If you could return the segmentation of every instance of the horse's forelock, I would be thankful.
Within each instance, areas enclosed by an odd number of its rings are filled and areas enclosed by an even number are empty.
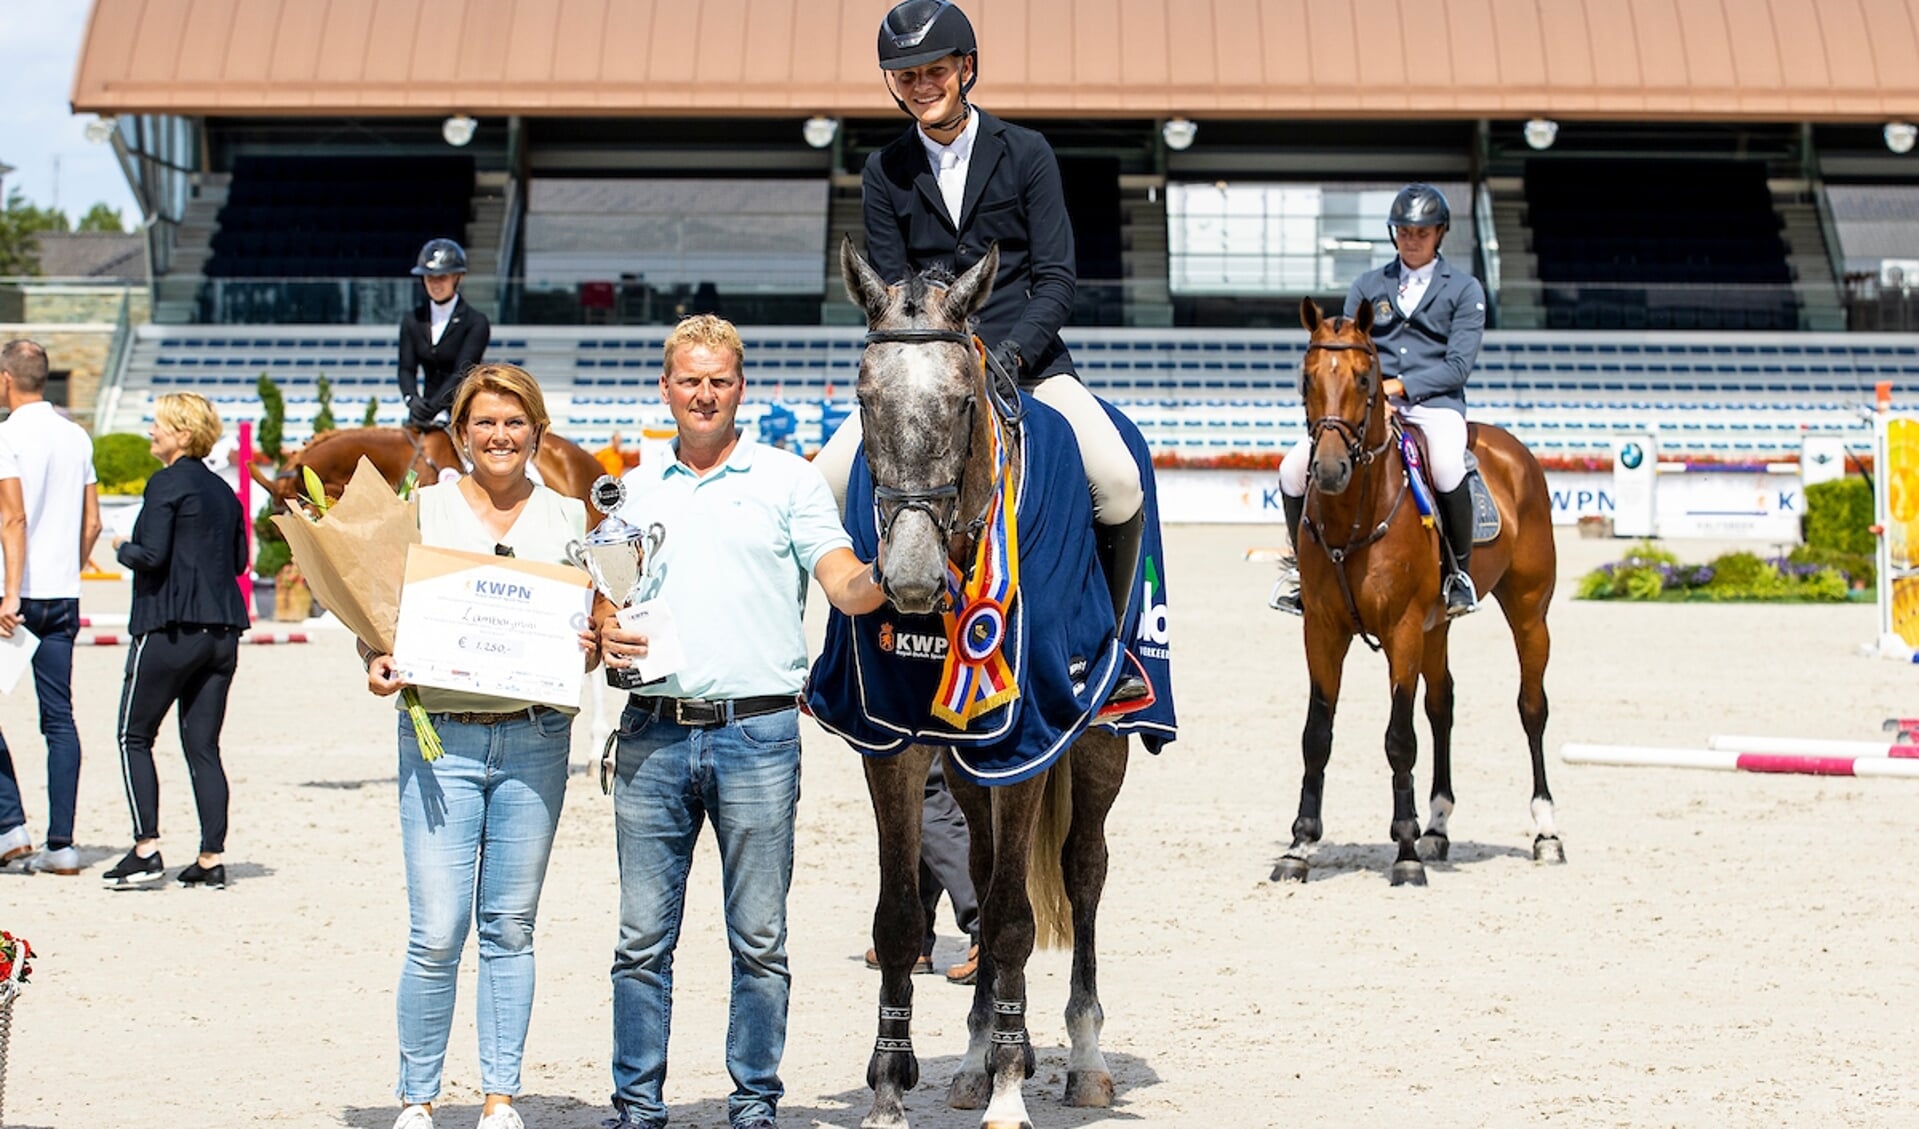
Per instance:
[[[939,297],[954,284],[955,278],[951,273],[939,268],[930,268],[907,279],[900,292],[897,307],[900,317],[921,320],[939,315]]]

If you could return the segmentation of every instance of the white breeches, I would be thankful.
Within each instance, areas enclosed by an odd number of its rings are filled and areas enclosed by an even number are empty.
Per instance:
[[[1452,409],[1422,405],[1404,405],[1402,401],[1394,400],[1393,405],[1404,420],[1418,427],[1426,435],[1428,466],[1435,490],[1442,493],[1450,492],[1462,484],[1466,475],[1465,458],[1467,439],[1467,421],[1463,414]],[[1301,439],[1282,461],[1279,476],[1281,492],[1294,497],[1302,497],[1306,492],[1311,459],[1311,438]]]
[[[1034,397],[1060,413],[1069,423],[1077,439],[1092,495],[1096,521],[1109,525],[1122,524],[1139,512],[1144,499],[1137,464],[1103,407],[1075,376],[1061,373],[1045,380],[1031,390]],[[862,436],[860,415],[855,411],[847,419],[812,460],[825,477],[837,503],[843,511],[850,469]]]

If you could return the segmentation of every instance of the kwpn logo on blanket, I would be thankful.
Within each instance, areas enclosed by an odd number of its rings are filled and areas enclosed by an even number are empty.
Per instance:
[[[943,662],[948,649],[948,641],[944,635],[901,631],[890,621],[881,624],[877,640],[882,652],[902,658]]]

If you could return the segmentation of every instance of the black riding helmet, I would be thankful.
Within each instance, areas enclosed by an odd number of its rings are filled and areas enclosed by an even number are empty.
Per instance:
[[[1388,223],[1389,234],[1397,247],[1397,229],[1404,227],[1436,227],[1440,229],[1440,243],[1450,226],[1450,207],[1443,193],[1434,186],[1424,183],[1414,183],[1406,186],[1397,194],[1389,210]]]
[[[440,276],[465,273],[468,269],[467,256],[462,246],[454,240],[443,238],[435,238],[424,244],[410,273],[416,276]]]
[[[952,55],[973,59],[973,76],[962,85],[962,107],[979,74],[977,40],[973,27],[963,11],[948,0],[904,0],[888,12],[878,32],[878,61],[883,70],[894,71],[918,67]],[[894,100],[903,112],[911,112],[903,101],[894,93]]]

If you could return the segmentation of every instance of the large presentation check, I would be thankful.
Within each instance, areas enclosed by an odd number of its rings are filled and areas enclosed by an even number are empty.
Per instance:
[[[395,636],[394,661],[401,678],[414,685],[511,698],[573,708],[579,705],[584,674],[577,633],[588,625],[593,593],[586,572],[570,566],[464,552],[415,544],[409,547]]]

